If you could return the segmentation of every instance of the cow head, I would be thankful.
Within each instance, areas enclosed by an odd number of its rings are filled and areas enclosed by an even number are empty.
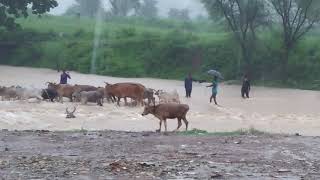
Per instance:
[[[45,83],[48,85],[48,89],[57,89],[58,85],[58,84],[50,82]]]
[[[156,90],[155,93],[155,95],[159,96],[161,94],[165,91],[162,90]]]
[[[77,91],[72,94],[72,99],[76,101],[76,102],[80,102],[81,100],[81,95],[80,91]]]
[[[66,114],[67,114],[66,118],[69,118],[67,119],[72,118],[76,118],[76,116],[74,114],[76,110],[76,107],[74,107],[74,109],[71,113],[68,109],[67,107],[66,110]]]
[[[153,106],[146,106],[144,109],[144,113],[143,111],[142,116],[145,116],[149,114],[154,114],[155,112],[155,108],[157,107]]]

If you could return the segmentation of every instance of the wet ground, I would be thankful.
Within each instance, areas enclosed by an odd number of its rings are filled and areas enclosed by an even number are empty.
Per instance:
[[[201,135],[193,136],[170,133],[165,135],[151,132],[94,131],[64,132],[32,131],[17,131],[11,132],[3,129],[0,133],[0,178],[7,180],[26,179],[92,180],[101,179],[255,179],[259,180],[268,179],[320,179],[320,137],[310,137],[275,135],[264,134],[260,135],[217,136],[209,135]]]

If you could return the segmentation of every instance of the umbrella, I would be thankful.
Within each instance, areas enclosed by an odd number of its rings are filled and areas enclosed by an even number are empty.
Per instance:
[[[215,76],[221,79],[223,79],[223,77],[221,73],[219,71],[215,70],[209,70],[207,73],[211,75]]]

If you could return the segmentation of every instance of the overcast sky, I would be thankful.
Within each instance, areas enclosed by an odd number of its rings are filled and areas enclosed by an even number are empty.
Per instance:
[[[204,9],[200,2],[199,1],[201,0],[158,0],[158,2],[159,12],[161,16],[165,16],[166,15],[170,8],[175,8],[182,9],[186,8],[190,10],[190,12],[193,17],[199,14],[206,14],[206,13]],[[56,14],[58,15],[64,13],[71,5],[75,3],[75,1],[73,0],[57,0],[59,4],[59,6],[51,11],[52,14]]]

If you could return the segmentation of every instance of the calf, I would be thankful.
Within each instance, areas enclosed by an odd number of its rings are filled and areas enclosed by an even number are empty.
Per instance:
[[[149,114],[152,114],[160,120],[159,129],[157,131],[161,132],[162,121],[164,122],[165,130],[166,132],[167,130],[167,119],[173,119],[177,118],[178,120],[178,126],[176,130],[179,130],[182,124],[181,120],[183,120],[185,124],[186,128],[187,131],[188,129],[188,122],[186,118],[186,115],[189,110],[189,106],[184,104],[158,104],[160,105],[153,106],[149,106],[145,107],[144,111],[141,116],[145,116]]]

